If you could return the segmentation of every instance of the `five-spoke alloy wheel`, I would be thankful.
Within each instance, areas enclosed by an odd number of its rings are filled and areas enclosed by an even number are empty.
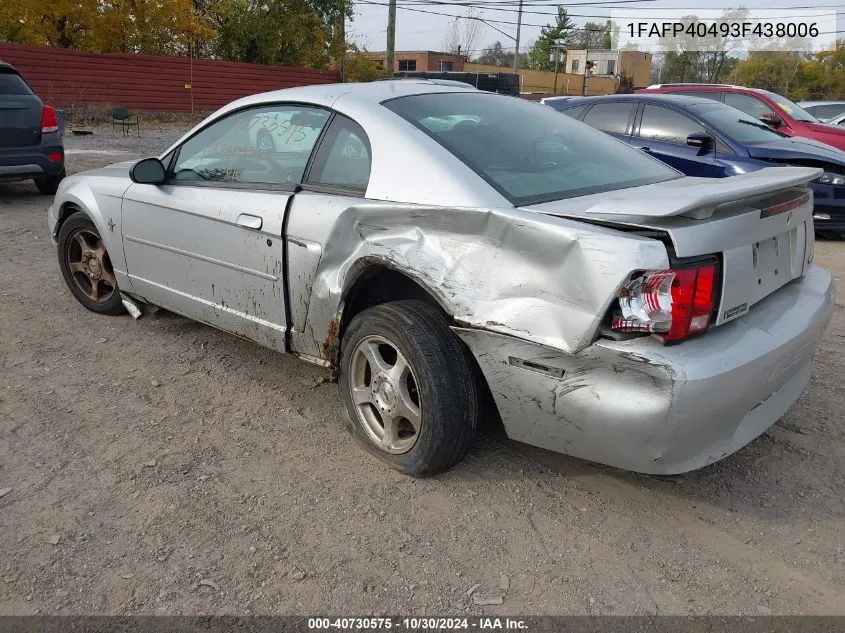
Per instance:
[[[60,267],[66,284],[80,303],[90,310],[104,314],[121,314],[124,309],[110,258],[103,241],[94,223],[82,213],[76,213],[63,224],[60,230],[58,240],[58,255]]]
[[[446,318],[435,308],[421,301],[396,301],[368,308],[353,318],[343,335],[340,365],[340,387],[342,400],[353,431],[373,452],[396,468],[408,474],[422,476],[444,471],[465,456],[475,438],[479,424],[480,400],[479,388],[469,352],[449,328]]]

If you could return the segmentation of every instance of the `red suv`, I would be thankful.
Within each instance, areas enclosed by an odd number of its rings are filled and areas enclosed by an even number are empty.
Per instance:
[[[845,150],[845,130],[844,126],[830,125],[821,122],[792,101],[769,91],[738,86],[717,84],[658,84],[635,92],[641,93],[664,93],[703,97],[723,102],[738,109],[755,118],[759,119],[785,135],[804,137],[828,144],[841,150]]]

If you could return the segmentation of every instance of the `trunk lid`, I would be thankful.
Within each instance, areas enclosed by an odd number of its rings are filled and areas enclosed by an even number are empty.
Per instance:
[[[679,259],[717,254],[721,261],[722,287],[718,313],[713,323],[717,325],[737,318],[748,312],[750,307],[792,280],[802,276],[812,261],[814,238],[812,215],[813,195],[806,185],[822,173],[821,169],[796,167],[777,167],[723,179],[685,178],[629,189],[533,205],[524,209],[630,230],[655,237],[668,236],[670,255]]]

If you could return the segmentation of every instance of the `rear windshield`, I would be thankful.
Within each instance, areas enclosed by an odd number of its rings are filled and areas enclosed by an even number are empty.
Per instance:
[[[767,125],[751,117],[740,110],[724,104],[714,102],[712,103],[688,106],[689,110],[695,114],[704,122],[718,132],[739,143],[749,145],[764,143],[784,138],[786,136],[775,131]]]
[[[28,85],[24,82],[20,76],[12,72],[0,70],[0,95],[31,95],[33,94]]]
[[[457,157],[515,205],[525,205],[621,189],[674,179],[682,176],[679,172],[604,133],[549,108],[517,98],[485,93],[464,92],[420,95],[397,98],[384,103],[386,107],[424,132]]]

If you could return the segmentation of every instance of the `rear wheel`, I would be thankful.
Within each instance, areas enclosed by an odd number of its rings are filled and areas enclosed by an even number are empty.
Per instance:
[[[63,223],[58,236],[58,255],[60,268],[67,286],[78,301],[88,309],[101,314],[116,315],[125,312],[112,265],[104,243],[94,223],[82,213],[76,213]]]
[[[464,457],[474,440],[479,421],[480,401],[479,388],[469,353],[451,331],[444,317],[435,309],[420,301],[397,301],[366,309],[352,320],[342,339],[340,391],[344,407],[354,433],[376,454],[396,469],[414,476],[430,475],[447,469]]]
[[[58,188],[59,184],[66,174],[64,168],[58,175],[52,176],[43,176],[34,178],[35,185],[40,193],[44,195],[54,195]]]

